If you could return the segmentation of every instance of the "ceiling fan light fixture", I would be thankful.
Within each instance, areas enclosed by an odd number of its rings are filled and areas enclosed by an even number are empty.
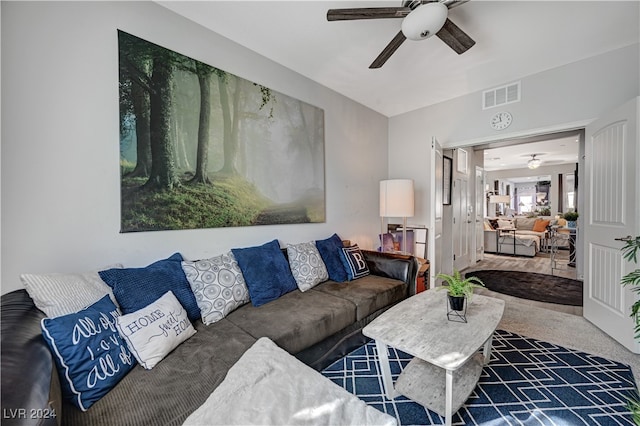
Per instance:
[[[404,18],[401,26],[402,32],[407,39],[414,40],[421,40],[434,35],[442,28],[447,18],[448,12],[448,8],[443,3],[437,2],[431,2],[419,6],[410,13]]]
[[[529,169],[537,169],[541,164],[541,160],[540,160],[536,158],[536,154],[534,154],[533,156],[532,154],[532,159],[529,160],[527,165]]]

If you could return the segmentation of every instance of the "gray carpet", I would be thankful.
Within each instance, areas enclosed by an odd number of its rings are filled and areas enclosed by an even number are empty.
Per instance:
[[[526,336],[546,341],[566,347],[590,353],[630,365],[633,371],[636,383],[640,385],[640,355],[633,353],[615,341],[583,317],[540,307],[534,306],[526,300],[518,301],[511,297],[502,295],[482,288],[477,293],[504,299],[506,302],[504,314],[498,328]]]

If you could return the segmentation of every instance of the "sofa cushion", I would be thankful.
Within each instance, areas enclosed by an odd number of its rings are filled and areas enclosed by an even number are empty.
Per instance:
[[[326,267],[314,242],[310,242],[295,244],[287,244],[287,255],[290,267],[299,289],[303,292],[328,279],[328,273]]]
[[[360,320],[380,309],[395,303],[407,297],[408,287],[400,280],[373,275],[369,275],[360,279],[346,283],[338,283],[331,281],[326,282],[314,287],[313,291],[320,292],[344,299],[349,301],[356,306],[356,320]]]
[[[194,323],[197,333],[178,347],[151,371],[146,370],[139,364],[111,391],[84,413],[69,404],[64,406],[61,424],[68,426],[86,426],[110,424],[122,424],[125,418],[128,426],[151,425],[180,425],[196,409],[203,404],[212,391],[222,382],[228,370],[256,340],[223,318],[213,326],[205,326],[198,320]]]
[[[82,311],[54,318],[45,318],[40,322],[44,337],[51,350],[57,366],[65,400],[73,404],[83,411],[87,410],[113,388],[134,366],[135,360],[116,329],[116,319],[120,314],[117,308],[107,294],[102,299]]]
[[[141,365],[146,369],[151,369],[176,347],[196,333],[188,318],[185,310],[170,290],[159,299],[148,306],[136,312],[119,317],[116,324],[119,332],[126,342],[130,350]]]
[[[132,313],[147,306],[162,296],[168,291],[172,291],[181,304],[187,311],[190,320],[197,320],[200,316],[200,311],[195,298],[181,266],[182,257],[179,253],[175,253],[169,258],[157,261],[143,268],[134,268],[112,269],[99,272],[100,277],[110,286],[124,314]]]
[[[254,306],[258,307],[277,299],[287,293],[297,289],[297,284],[291,273],[288,262],[280,248],[278,240],[275,239],[260,246],[241,248],[233,248],[232,252],[242,271],[250,296],[251,301]]]
[[[343,265],[347,273],[348,280],[351,281],[369,275],[370,273],[367,263],[360,249],[357,245],[353,245],[353,246],[341,248],[340,254]]]
[[[332,236],[324,240],[317,240],[316,245],[327,268],[330,279],[337,282],[343,282],[347,280],[347,273],[342,263],[339,251],[343,247],[343,243],[341,239],[337,234],[333,234]]]
[[[314,291],[317,286],[311,290],[303,293],[297,290],[289,293],[270,303],[259,307],[245,305],[227,316],[227,319],[257,339],[261,337],[268,337],[290,353],[294,354],[320,341],[353,323],[356,319],[356,307],[351,301],[321,292]]]
[[[202,321],[206,325],[215,323],[240,306],[250,301],[249,293],[239,266],[231,251],[227,253],[209,259],[196,261],[183,261],[182,266],[200,309]]]
[[[530,231],[533,230],[533,227],[537,218],[530,218],[518,217],[515,222],[515,225],[518,230],[526,230]]]

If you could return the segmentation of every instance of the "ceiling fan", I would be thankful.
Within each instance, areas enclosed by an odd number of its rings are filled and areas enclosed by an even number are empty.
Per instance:
[[[427,38],[435,34],[458,54],[464,53],[476,43],[447,17],[449,9],[464,3],[470,0],[444,0],[440,1],[426,0],[404,0],[401,7],[352,8],[346,9],[330,9],[327,13],[327,21],[336,21],[370,19],[403,18],[400,32],[396,35],[369,67],[373,69],[381,67],[407,38],[414,40],[419,40]]]

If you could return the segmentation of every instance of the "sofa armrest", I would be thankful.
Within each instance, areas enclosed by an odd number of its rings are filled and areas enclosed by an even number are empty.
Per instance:
[[[417,258],[413,256],[393,253],[363,250],[363,253],[371,273],[375,275],[402,280],[408,287],[408,296],[416,294],[417,275],[419,268],[419,264]]]
[[[45,317],[44,313],[35,307],[26,290],[17,290],[1,296],[1,404],[3,415],[2,425],[58,425],[61,421],[61,389],[55,365],[50,351],[41,333],[40,320]]]
[[[497,252],[497,244],[496,235],[497,231],[495,230],[484,230],[484,251],[487,252],[493,253]]]

